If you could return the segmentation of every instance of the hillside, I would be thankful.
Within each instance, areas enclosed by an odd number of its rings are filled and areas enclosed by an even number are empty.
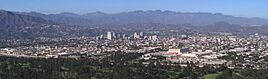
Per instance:
[[[70,29],[64,27],[66,26],[62,25],[61,25],[51,21],[45,20],[44,19],[30,16],[17,14],[12,12],[1,10],[0,13],[0,38],[12,39],[13,38],[28,38],[45,37],[63,37],[67,35],[70,35]]]

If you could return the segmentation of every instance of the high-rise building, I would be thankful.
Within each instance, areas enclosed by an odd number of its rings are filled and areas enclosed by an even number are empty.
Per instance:
[[[117,38],[114,32],[112,32],[112,38]]]
[[[140,36],[136,31],[134,34],[134,39],[139,39],[140,37]]]
[[[99,35],[101,36],[98,38],[103,39],[103,35]]]
[[[158,39],[157,35],[153,35],[152,38],[153,41],[157,41]]]
[[[107,39],[112,40],[112,32],[107,32]]]
[[[140,36],[143,37],[143,32],[140,32]]]
[[[122,38],[125,39],[126,37],[125,33],[124,35],[123,33]]]

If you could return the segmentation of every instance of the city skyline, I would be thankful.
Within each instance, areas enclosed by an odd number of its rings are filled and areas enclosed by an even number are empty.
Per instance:
[[[268,1],[264,1],[260,0],[256,1],[244,0],[235,0],[237,1],[229,0],[220,1],[206,0],[199,1],[195,0],[180,0],[176,1],[166,0],[165,1],[159,0],[153,0],[155,1],[149,0],[144,1],[138,0],[130,0],[126,1],[122,0],[115,0],[111,1],[105,0],[92,0],[88,1],[82,0],[56,0],[58,1],[52,0],[1,0],[0,3],[0,9],[14,11],[26,12],[35,11],[48,14],[54,14],[64,12],[69,12],[81,14],[94,12],[99,11],[112,14],[115,13],[126,12],[138,10],[145,10],[143,11],[152,10],[167,10],[179,12],[201,12],[218,13],[222,13],[228,15],[232,15],[242,17],[255,17],[266,18],[267,20],[268,16],[266,15],[268,12],[263,10],[268,9],[268,6],[264,3],[267,3]]]
[[[99,79],[268,79],[268,7],[268,1],[260,0],[161,0],[0,0],[0,79]]]

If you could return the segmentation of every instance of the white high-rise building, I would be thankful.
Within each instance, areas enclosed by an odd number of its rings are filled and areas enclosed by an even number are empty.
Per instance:
[[[143,37],[143,32],[140,32],[140,36]]]
[[[157,35],[153,35],[152,38],[153,41],[157,41],[158,39]]]
[[[134,34],[134,39],[139,39],[140,37],[138,33],[136,31]]]
[[[112,40],[112,32],[107,32],[107,39]]]

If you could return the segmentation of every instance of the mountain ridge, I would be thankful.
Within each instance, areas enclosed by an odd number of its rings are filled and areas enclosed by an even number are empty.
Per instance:
[[[257,17],[252,18],[238,17],[230,15],[225,15],[221,13],[217,13],[199,12],[178,12],[172,11],[152,10],[145,11],[141,10],[137,10],[137,11],[124,12],[112,14],[109,14],[98,11],[91,13],[82,14],[78,14],[67,12],[69,14],[73,14],[71,15],[65,15],[61,13],[57,14],[49,14],[37,15],[30,13],[21,13],[23,14],[32,16],[45,18],[47,20],[51,20],[56,22],[63,23],[71,25],[85,26],[93,24],[120,24],[139,23],[150,23],[171,24],[190,24],[198,26],[202,26],[212,24],[214,23],[223,21],[232,24],[238,24],[242,26],[261,25],[268,25],[268,21],[267,19],[259,18],[255,18]]]
[[[244,33],[259,33],[268,34],[268,27],[264,25],[258,26],[260,25],[250,26],[246,27],[242,25],[231,23],[225,21],[211,22],[211,24],[205,25],[194,25],[190,23],[175,24],[171,24],[157,23],[161,17],[157,19],[153,17],[149,16],[145,17],[148,13],[150,14],[153,12],[138,11],[127,13],[115,14],[112,16],[108,14],[97,12],[91,14],[83,15],[78,15],[70,13],[52,14],[47,15],[36,12],[30,12],[30,14],[26,13],[22,13],[6,11],[0,11],[0,38],[7,38],[11,39],[16,38],[30,38],[47,37],[51,38],[58,37],[70,37],[89,36],[93,36],[106,31],[123,31],[127,32],[132,31],[170,31],[172,30],[178,32],[201,32],[205,33],[210,32],[222,32],[239,33],[237,32]],[[154,16],[159,15],[163,15],[161,11],[154,11]],[[116,23],[124,20],[125,21],[131,21],[128,23]],[[166,11],[166,15],[173,14],[175,12],[170,12]],[[209,13],[198,13],[204,15],[212,15]],[[112,20],[112,22],[102,22],[103,19],[108,21]],[[134,20],[128,20],[134,17],[139,17]],[[89,18],[94,18],[98,16],[98,19],[86,19]],[[157,21],[151,22],[150,19],[154,19]],[[217,16],[218,15],[222,16],[222,14],[212,14]],[[64,22],[70,23],[66,26]],[[125,18],[126,15],[129,18]],[[148,21],[142,21],[144,20],[150,20]],[[84,23],[84,25],[79,24],[82,23]],[[97,22],[96,24],[93,22]],[[80,27],[85,26],[87,27]],[[100,22],[100,24],[97,23]]]

